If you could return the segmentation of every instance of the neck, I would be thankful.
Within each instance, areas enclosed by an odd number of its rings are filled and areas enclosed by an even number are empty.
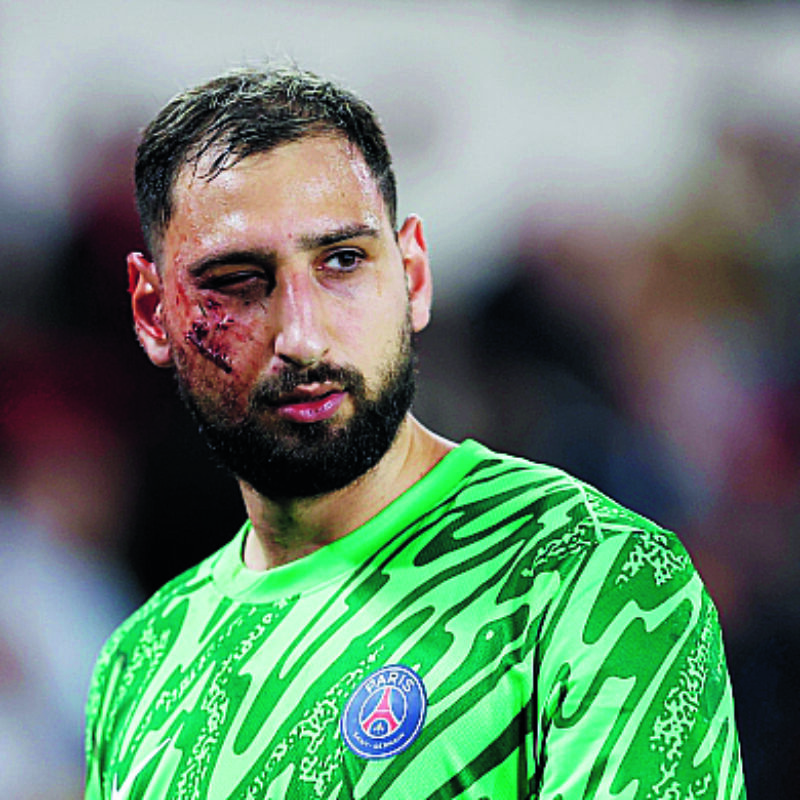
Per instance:
[[[400,427],[391,447],[375,467],[354,482],[338,491],[316,497],[276,501],[263,496],[244,483],[240,484],[247,511],[253,527],[244,547],[244,563],[253,570],[264,570],[296,560],[350,533],[365,523],[429,472],[454,445],[424,428],[416,419],[408,415]]]

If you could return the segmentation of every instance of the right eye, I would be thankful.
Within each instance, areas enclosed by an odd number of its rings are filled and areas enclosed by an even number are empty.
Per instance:
[[[242,289],[249,289],[266,284],[271,285],[270,277],[262,270],[249,268],[234,268],[206,275],[202,283],[203,288],[219,291]]]

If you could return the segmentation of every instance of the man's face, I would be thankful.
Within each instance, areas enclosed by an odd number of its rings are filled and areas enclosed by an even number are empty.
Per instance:
[[[395,238],[380,194],[361,154],[342,138],[315,136],[249,157],[208,181],[187,167],[179,176],[173,194],[173,216],[164,236],[158,274],[145,273],[156,288],[152,319],[163,328],[167,350],[154,351],[147,340],[134,292],[134,311],[140,336],[155,363],[174,363],[181,393],[220,460],[240,478],[266,496],[276,498],[311,496],[344,487],[377,463],[390,446],[410,406],[413,393],[412,333],[427,324],[430,279],[419,221],[412,218]],[[425,269],[418,264],[421,246]]]

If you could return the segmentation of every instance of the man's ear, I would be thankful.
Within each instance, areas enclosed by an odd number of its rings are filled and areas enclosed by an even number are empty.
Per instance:
[[[142,346],[150,359],[155,365],[163,367],[171,366],[173,362],[169,342],[162,318],[162,290],[160,277],[155,265],[149,261],[140,253],[130,253],[127,258],[129,285],[135,331]]]
[[[412,327],[415,333],[423,330],[429,322],[432,299],[432,279],[426,242],[424,238],[421,219],[415,215],[409,215],[398,232],[398,243],[402,256],[406,277],[410,307]]]

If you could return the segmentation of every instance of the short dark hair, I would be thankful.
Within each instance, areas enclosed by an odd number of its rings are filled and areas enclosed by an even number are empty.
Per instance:
[[[173,213],[172,194],[176,179],[185,165],[197,166],[202,157],[209,154],[213,159],[203,177],[209,180],[246,157],[313,135],[337,135],[345,138],[359,149],[378,186],[392,227],[396,227],[396,184],[384,133],[373,109],[348,89],[299,68],[282,66],[265,69],[242,69],[231,71],[177,95],[161,111],[145,130],[137,150],[135,173],[137,206],[145,240],[154,258]]]

